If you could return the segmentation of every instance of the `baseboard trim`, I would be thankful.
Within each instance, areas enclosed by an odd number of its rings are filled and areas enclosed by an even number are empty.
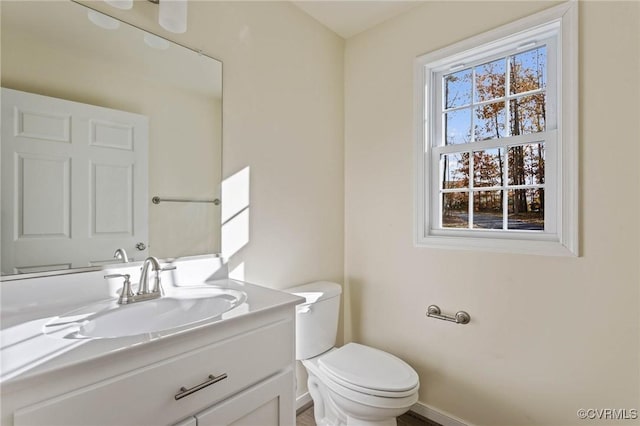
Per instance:
[[[309,392],[305,392],[305,393],[301,395],[296,397],[296,414],[299,414],[311,406],[313,402]]]
[[[419,415],[442,425],[443,426],[475,426],[471,424],[466,422],[450,414],[434,408],[426,404],[418,402],[412,406],[411,411],[412,411]]]

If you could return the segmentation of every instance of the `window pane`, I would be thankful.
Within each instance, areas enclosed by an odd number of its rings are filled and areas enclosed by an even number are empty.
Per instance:
[[[503,97],[505,93],[505,58],[475,67],[475,102],[480,102]]]
[[[469,153],[459,153],[453,154],[441,155],[441,165],[442,189],[463,188],[468,187],[469,183]]]
[[[449,228],[468,228],[468,192],[456,192],[454,193],[446,193],[442,194],[442,199],[443,205],[442,212],[442,226]]]
[[[475,117],[474,126],[475,140],[478,141],[489,139],[500,138],[505,136],[505,106],[504,102],[496,102],[498,103],[485,104],[474,108]]]
[[[521,135],[546,131],[545,130],[546,104],[544,92],[534,95],[517,98],[510,101],[510,121],[511,135]]]
[[[447,145],[458,144],[462,144],[470,142],[471,128],[471,107],[459,110],[453,111],[445,114],[445,127],[446,143]]]
[[[508,148],[508,185],[529,185],[544,184],[545,164],[545,159],[544,143],[541,142],[536,144],[528,144],[516,146],[512,146]]]
[[[537,189],[518,189],[509,191],[508,220],[508,229],[513,230],[544,230],[544,189],[541,188]]]
[[[467,69],[444,76],[445,102],[445,109],[453,108],[469,104],[471,103],[472,83],[472,74],[471,69]]]
[[[490,229],[503,229],[502,199],[503,195],[503,191],[478,191],[473,194],[474,197],[473,202],[474,207],[473,228]]]
[[[546,65],[547,61],[546,50],[546,45],[542,47],[515,55],[509,58],[510,75],[510,93],[513,94],[521,93],[533,90],[542,89],[546,87]]]
[[[478,187],[501,186],[503,183],[503,153],[501,148],[497,148],[474,152],[474,187]]]

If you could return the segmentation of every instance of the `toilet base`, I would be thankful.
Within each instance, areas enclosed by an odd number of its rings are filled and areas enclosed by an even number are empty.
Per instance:
[[[404,403],[397,407],[376,407],[360,403],[346,397],[331,389],[315,374],[313,365],[303,361],[308,373],[308,389],[314,403],[314,415],[317,426],[397,426],[397,417],[405,413],[417,400],[417,393],[412,397],[402,399]]]
[[[384,420],[376,421],[369,421],[353,418],[347,418],[347,426],[397,426],[397,421],[395,417],[393,418]]]

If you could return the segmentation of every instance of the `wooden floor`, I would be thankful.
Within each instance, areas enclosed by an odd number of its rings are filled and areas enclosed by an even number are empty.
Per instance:
[[[398,426],[441,426],[441,425],[416,414],[412,412],[410,412],[400,416],[397,420]],[[296,426],[317,426],[314,419],[313,406],[311,406],[297,415],[296,422]]]

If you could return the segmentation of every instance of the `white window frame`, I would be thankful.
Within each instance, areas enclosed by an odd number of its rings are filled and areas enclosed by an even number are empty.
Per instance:
[[[577,1],[571,1],[417,58],[415,75],[416,125],[415,245],[419,247],[452,248],[544,255],[578,256],[578,20]],[[436,127],[433,120],[441,118],[442,75],[462,65],[466,68],[477,62],[488,62],[494,58],[511,54],[516,50],[533,48],[537,45],[548,45],[547,57],[549,62],[547,94],[549,111],[546,132],[510,137],[507,145],[545,140],[545,231],[480,230],[443,228],[440,224],[439,162],[441,153],[446,153],[450,149],[475,151],[502,144],[500,140],[483,141],[462,145],[440,146],[442,125]]]

